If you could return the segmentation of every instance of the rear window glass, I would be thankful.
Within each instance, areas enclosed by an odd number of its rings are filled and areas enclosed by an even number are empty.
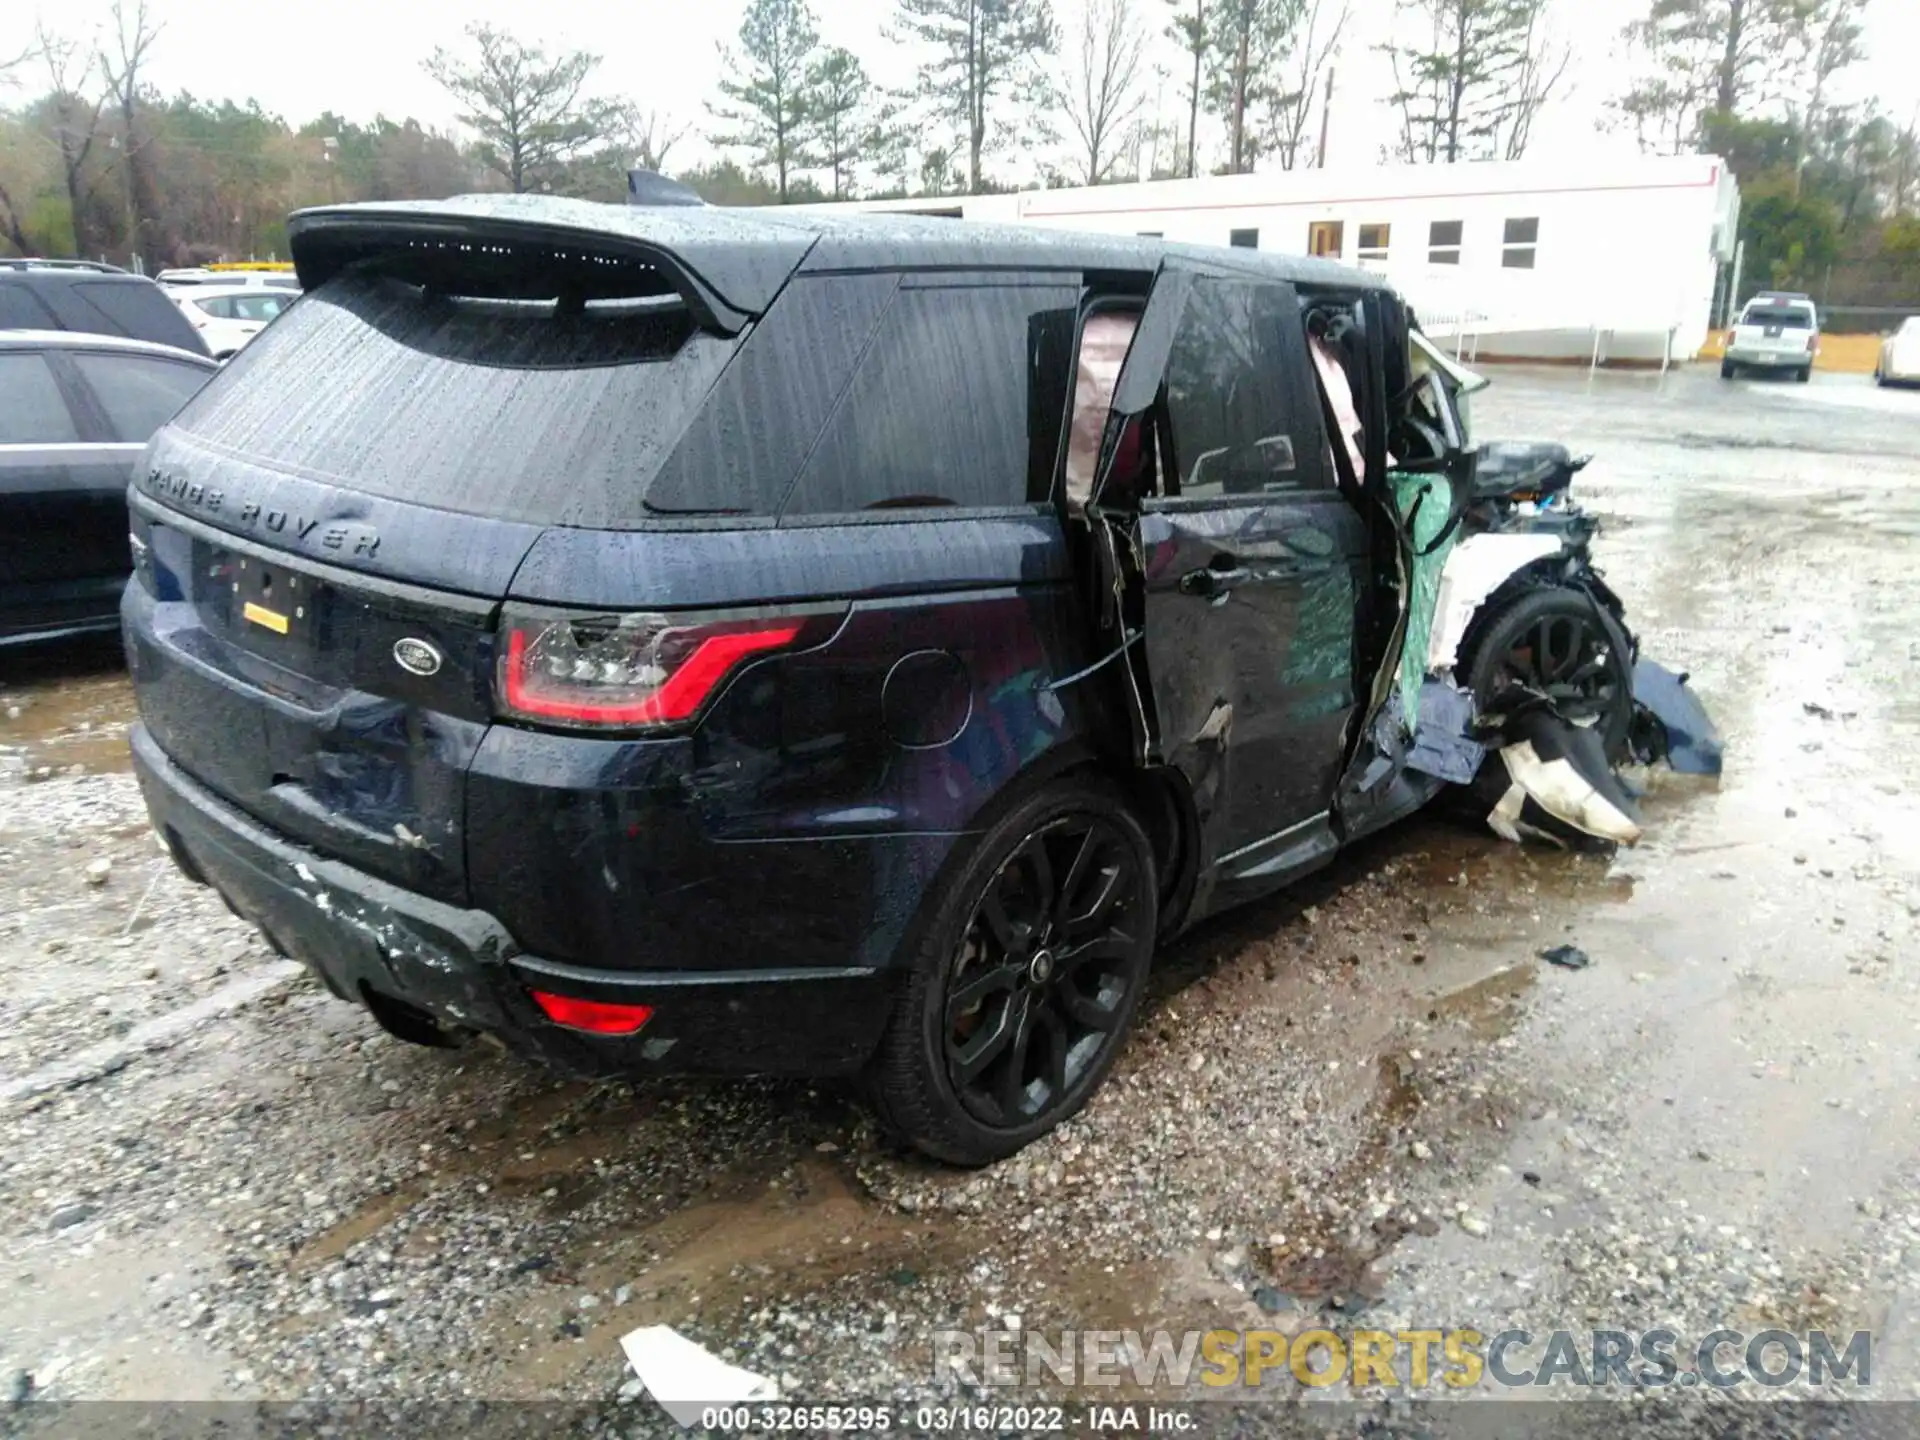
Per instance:
[[[250,456],[368,494],[440,508],[532,523],[618,529],[645,516],[645,488],[735,351],[738,341],[698,331],[676,299],[595,300],[567,314],[551,300],[466,300],[437,295],[398,280],[351,272],[308,294],[230,363],[181,417],[187,431]]]
[[[70,358],[99,401],[115,440],[121,443],[144,443],[202,387],[210,372],[190,365],[144,356],[93,354],[75,352]]]
[[[1741,323],[1754,326],[1778,326],[1786,328],[1807,329],[1812,328],[1813,317],[1810,312],[1798,308],[1784,307],[1750,308]]]
[[[70,411],[44,358],[34,353],[0,354],[0,444],[47,444],[76,442],[77,434]]]
[[[0,278],[0,329],[61,329],[51,314],[25,283],[7,283]]]
[[[1076,276],[1072,283],[961,284],[899,289],[882,318],[856,373],[784,509],[784,515],[840,514],[882,509],[1013,506],[1048,499],[1065,419],[1072,340],[1081,294]]]
[[[150,282],[126,280],[102,280],[75,282],[70,293],[83,313],[73,316],[69,328],[91,330],[166,344],[199,347],[195,333],[177,307],[159,288]]]

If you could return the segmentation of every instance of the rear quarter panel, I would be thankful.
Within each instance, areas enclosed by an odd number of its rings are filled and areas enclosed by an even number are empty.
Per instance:
[[[1086,664],[1086,641],[1058,520],[1032,514],[935,523],[615,536],[573,532],[543,559],[537,544],[514,588],[549,604],[608,594],[637,609],[669,579],[674,597],[737,605],[745,593],[778,601],[847,600],[846,617],[830,640],[809,651],[762,660],[734,678],[690,734],[654,740],[561,737],[496,723],[475,760],[468,793],[469,859],[475,901],[499,916],[531,952],[551,958],[638,968],[707,969],[890,964],[937,873],[995,798],[1050,756],[1101,750],[1104,736],[1126,733],[1098,683],[1050,687]]]

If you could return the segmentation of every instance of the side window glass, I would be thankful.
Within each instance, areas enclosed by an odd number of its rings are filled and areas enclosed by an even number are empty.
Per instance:
[[[199,299],[193,302],[196,308],[208,315],[220,319],[233,319],[232,302],[228,297],[216,296]]]
[[[804,276],[790,283],[702,403],[662,469],[645,491],[645,507],[658,514],[727,513],[777,517],[799,472],[827,424],[900,280],[894,273],[858,275]]]
[[[787,515],[848,513],[889,508],[1000,507],[1049,499],[1068,390],[1068,350],[1056,338],[1070,333],[1081,296],[1075,283],[908,285],[897,291],[785,509]]]
[[[77,353],[70,357],[98,399],[117,441],[124,443],[145,443],[203,384],[208,375],[194,367],[140,356]]]
[[[1203,279],[1196,281],[1169,358],[1166,394],[1180,496],[1204,498],[1325,488],[1329,483],[1323,458],[1324,430],[1316,409],[1302,323],[1289,286]]]
[[[36,353],[0,353],[0,445],[73,443],[79,439],[73,417],[44,358]]]
[[[234,317],[244,321],[266,323],[274,319],[289,301],[285,296],[264,293],[244,296],[230,297],[229,303],[232,307]]]

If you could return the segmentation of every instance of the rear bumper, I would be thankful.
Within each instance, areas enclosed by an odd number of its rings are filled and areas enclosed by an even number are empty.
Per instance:
[[[1795,370],[1806,368],[1814,363],[1816,356],[1803,350],[1793,351],[1779,351],[1731,347],[1726,351],[1725,358],[1727,362],[1752,368],[1788,369]]]
[[[336,995],[368,1005],[388,1028],[426,1039],[435,1025],[493,1034],[513,1050],[568,1075],[599,1078],[663,1070],[830,1075],[858,1070],[877,1044],[892,1000],[889,974],[868,968],[713,971],[614,971],[553,963],[522,953],[504,925],[487,912],[448,905],[395,886],[279,837],[218,799],[172,763],[144,727],[136,724],[130,737],[135,769],[154,825],[189,878],[212,885],[235,911],[262,929],[275,946],[308,966]],[[580,998],[652,1006],[655,1014],[638,1033],[620,1037],[590,1035],[552,1023],[530,998],[531,988]]]

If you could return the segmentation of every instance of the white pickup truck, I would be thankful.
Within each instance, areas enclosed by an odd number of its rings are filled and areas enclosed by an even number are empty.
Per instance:
[[[1774,371],[1790,370],[1799,382],[1808,382],[1819,346],[1819,324],[1817,308],[1809,296],[1770,294],[1759,295],[1750,300],[1737,318],[1721,366],[1722,379],[1731,379],[1743,368]]]

